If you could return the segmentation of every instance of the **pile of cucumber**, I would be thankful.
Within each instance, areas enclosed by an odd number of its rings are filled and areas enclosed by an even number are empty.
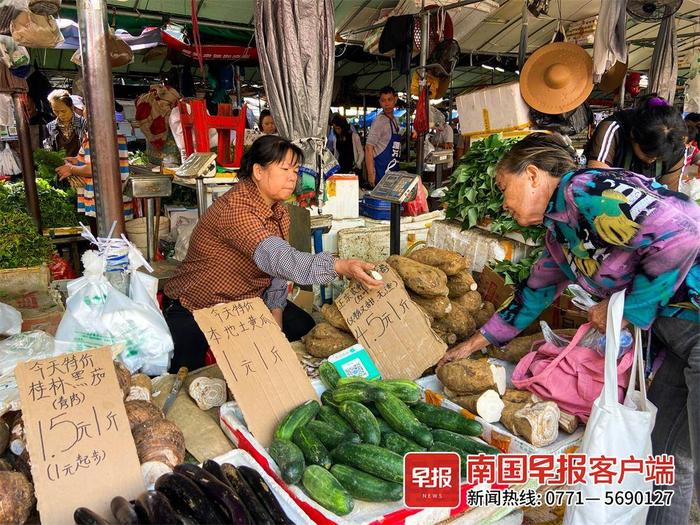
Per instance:
[[[467,454],[497,454],[498,450],[474,438],[483,432],[481,424],[450,410],[421,402],[421,389],[415,382],[408,380],[386,380],[370,381],[360,378],[341,378],[333,366],[325,360],[320,366],[320,376],[327,389],[321,396],[322,405],[313,399],[292,410],[278,426],[268,451],[280,469],[284,481],[289,484],[301,483],[307,494],[325,508],[341,516],[353,511],[355,499],[376,502],[402,500],[403,457],[407,452],[434,451],[453,451],[459,453],[464,462]]]

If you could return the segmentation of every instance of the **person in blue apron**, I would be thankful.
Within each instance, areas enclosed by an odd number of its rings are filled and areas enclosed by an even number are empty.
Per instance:
[[[380,90],[379,102],[383,111],[378,115],[372,125],[368,134],[365,149],[365,157],[367,177],[369,185],[373,188],[387,172],[398,168],[398,161],[401,149],[401,138],[399,126],[393,114],[398,98],[395,90],[390,86],[386,86]]]
[[[653,178],[674,191],[678,191],[678,185],[685,159],[685,144],[688,132],[687,127],[680,113],[663,99],[656,96],[648,96],[642,100],[637,108],[619,111],[601,122],[596,128],[584,151],[588,168],[621,168]]]

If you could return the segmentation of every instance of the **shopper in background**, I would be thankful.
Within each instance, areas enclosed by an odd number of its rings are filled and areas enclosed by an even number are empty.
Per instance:
[[[398,100],[396,91],[390,86],[385,86],[380,91],[379,101],[382,111],[375,119],[368,134],[365,147],[365,160],[368,182],[373,187],[381,180],[386,171],[393,169],[397,166],[401,148],[401,138],[399,125],[394,116],[394,109]]]
[[[623,325],[630,323],[643,329],[650,329],[666,355],[650,387],[649,398],[658,408],[652,440],[654,454],[675,455],[676,483],[671,487],[658,487],[675,492],[670,507],[652,507],[647,524],[687,523],[694,479],[696,492],[700,492],[700,277],[700,207],[684,195],[671,191],[652,179],[624,170],[588,168],[575,171],[575,154],[559,136],[535,133],[516,143],[496,166],[496,182],[504,197],[504,208],[522,226],[544,224],[547,229],[544,253],[532,267],[530,275],[516,290],[513,297],[472,338],[448,351],[441,363],[465,357],[491,344],[501,348],[528,326],[572,283],[577,283],[602,300],[589,311],[589,319],[595,328],[605,333],[608,299],[615,291],[626,290]]]
[[[259,124],[260,130],[264,135],[273,135],[277,134],[277,129],[273,118],[271,114],[270,110],[266,109],[260,112],[259,120]]]
[[[340,173],[354,173],[356,169],[361,171],[364,158],[364,150],[359,136],[349,123],[346,118],[337,113],[332,116],[331,125],[335,139],[333,143],[334,147],[332,151],[338,161],[340,168]]]
[[[678,190],[680,176],[685,160],[685,144],[687,133],[687,127],[680,113],[660,97],[651,95],[641,100],[638,108],[619,111],[601,122],[597,127],[587,145],[584,153],[587,159],[588,168],[621,168],[653,178],[675,191]]]
[[[430,136],[430,140],[436,150],[449,150],[454,152],[455,134],[454,129],[447,123],[444,115],[439,111],[437,117],[436,115],[434,132]],[[452,168],[454,158],[445,166],[448,170]]]
[[[66,157],[75,157],[78,153],[80,149],[84,133],[87,128],[87,123],[84,118],[74,113],[74,104],[69,92],[62,89],[57,89],[48,94],[49,103],[56,118],[46,125],[47,133],[48,136],[44,144],[46,148],[54,151],[65,150]]]
[[[257,139],[243,157],[238,175],[240,182],[224,195],[218,198],[200,219],[193,232],[186,257],[164,289],[164,314],[175,343],[171,371],[183,366],[193,369],[203,367],[208,344],[191,311],[242,299],[261,297],[290,342],[298,340],[315,325],[311,316],[287,300],[289,280],[301,285],[328,284],[340,276],[356,280],[371,289],[383,285],[366,273],[375,266],[355,259],[338,259],[328,252],[313,254],[297,251],[288,242],[290,222],[288,211],[283,203],[293,194],[297,181],[299,164],[302,158],[302,151],[290,142],[278,136],[264,136]]]

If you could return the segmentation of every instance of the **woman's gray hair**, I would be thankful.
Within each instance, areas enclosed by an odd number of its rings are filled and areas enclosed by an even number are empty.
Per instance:
[[[70,94],[67,90],[63,89],[55,89],[48,94],[47,99],[50,103],[56,101],[60,101],[70,108],[73,108],[73,102]]]
[[[529,165],[533,165],[555,177],[560,178],[565,174],[577,168],[575,151],[560,134],[534,133],[527,136],[515,144],[499,161],[496,168],[497,172],[505,172],[519,174],[526,169]]]

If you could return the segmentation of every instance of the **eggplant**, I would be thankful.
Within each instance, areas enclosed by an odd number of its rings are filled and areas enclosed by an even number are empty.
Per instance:
[[[120,496],[118,496],[112,499],[110,506],[112,513],[117,521],[118,525],[139,525],[139,518],[135,510],[134,506],[129,503],[126,499]]]
[[[233,488],[230,484],[227,478],[223,472],[221,468],[220,464],[213,460],[209,459],[204,461],[202,465],[203,469],[211,474],[215,477],[221,482]]]
[[[255,493],[233,464],[226,463],[221,466],[222,470],[229,482],[244,501],[256,524],[267,525],[274,525],[274,521],[264,505],[258,498]]]
[[[231,524],[238,525],[248,525],[257,524],[249,511],[248,505],[243,503],[243,495],[239,495],[235,490],[228,485],[220,482],[214,475],[204,469],[192,464],[180,464],[175,467],[174,472],[187,478],[196,484],[211,501],[224,508]]]
[[[142,493],[137,499],[135,503],[136,512],[141,516],[141,520],[154,525],[179,525],[180,521],[166,496],[157,491],[153,490]],[[145,521],[142,516],[145,516]]]
[[[242,465],[236,468],[247,483],[255,493],[265,507],[275,523],[281,525],[294,525],[290,518],[286,514],[276,497],[260,473],[256,469]]]
[[[74,512],[74,520],[77,525],[110,525],[108,521],[93,511],[87,508],[83,507],[78,507]]]
[[[227,521],[213,508],[211,502],[197,484],[187,477],[177,473],[169,473],[161,476],[155,483],[155,489],[167,498],[175,511],[181,513],[185,518],[189,518],[198,523],[222,525]]]

